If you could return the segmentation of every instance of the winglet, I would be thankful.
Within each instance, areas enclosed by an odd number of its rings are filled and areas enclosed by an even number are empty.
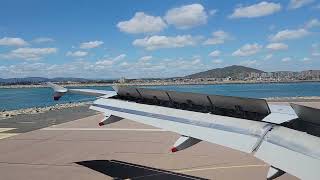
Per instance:
[[[53,99],[56,101],[60,99],[60,98],[69,90],[61,86],[54,84],[50,82],[46,82],[48,83],[44,83],[49,87],[52,88],[54,91]]]

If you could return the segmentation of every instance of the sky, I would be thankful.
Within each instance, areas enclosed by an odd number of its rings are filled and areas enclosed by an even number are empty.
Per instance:
[[[233,65],[242,65],[268,71],[278,71],[282,70],[297,71],[313,69],[320,69],[320,0],[279,0],[267,1],[247,0],[243,1],[235,0],[222,1],[205,0],[201,1],[195,0],[119,0],[115,1],[95,0],[90,1],[86,0],[69,1],[61,0],[50,1],[46,0],[1,0],[0,5],[0,78],[27,77],[75,77],[101,79],[115,79],[120,77],[131,78],[150,78],[182,76],[201,71]]]

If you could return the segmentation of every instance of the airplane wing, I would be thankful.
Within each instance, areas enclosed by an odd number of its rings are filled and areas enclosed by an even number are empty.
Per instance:
[[[78,94],[94,96],[98,96],[106,98],[117,95],[115,91],[97,90],[93,89],[68,89],[57,85],[50,82],[46,82],[45,85],[46,85],[54,90],[54,94],[53,96],[54,100],[59,100],[64,94],[69,93]]]
[[[122,86],[114,86],[114,92],[107,92],[107,94],[96,94],[99,98],[92,104],[91,109],[105,113],[106,117],[98,125],[103,125],[119,121],[124,118],[170,131],[181,134],[181,136],[172,147],[171,151],[174,152],[180,151],[196,144],[201,141],[206,141],[249,153],[271,165],[268,175],[268,179],[273,179],[280,176],[286,172],[302,179],[319,179],[320,175],[320,122],[319,120],[320,110],[293,104],[289,106],[269,105],[264,99],[258,99],[223,96],[159,90]],[[69,91],[64,88],[51,85],[57,91],[63,93],[69,92],[74,93],[79,93],[79,91]],[[87,93],[92,91],[82,90]]]

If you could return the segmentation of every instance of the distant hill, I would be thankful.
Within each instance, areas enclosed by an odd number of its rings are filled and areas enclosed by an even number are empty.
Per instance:
[[[231,66],[230,66],[222,68],[218,68],[206,71],[193,74],[184,77],[187,78],[192,78],[190,79],[197,78],[224,78],[229,77],[236,78],[240,76],[245,76],[251,73],[261,73],[265,72],[257,69],[237,65],[233,65]]]

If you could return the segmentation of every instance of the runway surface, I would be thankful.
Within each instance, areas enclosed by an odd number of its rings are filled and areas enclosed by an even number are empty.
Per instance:
[[[37,126],[36,130],[24,133],[26,130],[20,127],[8,127],[9,123],[4,127],[0,126],[0,169],[1,179],[8,180],[26,179],[39,180],[47,179],[51,180],[60,179],[70,179],[81,180],[93,179],[97,180],[104,179],[208,179],[228,180],[230,179],[247,180],[254,180],[265,179],[268,168],[269,166],[247,154],[220,146],[204,142],[198,144],[181,152],[173,153],[169,152],[172,145],[180,136],[176,134],[126,120],[102,127],[98,127],[98,122],[104,117],[100,114],[84,118],[68,122],[70,120],[58,121],[63,124],[53,125],[46,123],[50,127],[42,126]],[[285,180],[293,180],[297,178],[287,174],[278,179]],[[26,123],[27,127],[31,128],[30,123]]]

